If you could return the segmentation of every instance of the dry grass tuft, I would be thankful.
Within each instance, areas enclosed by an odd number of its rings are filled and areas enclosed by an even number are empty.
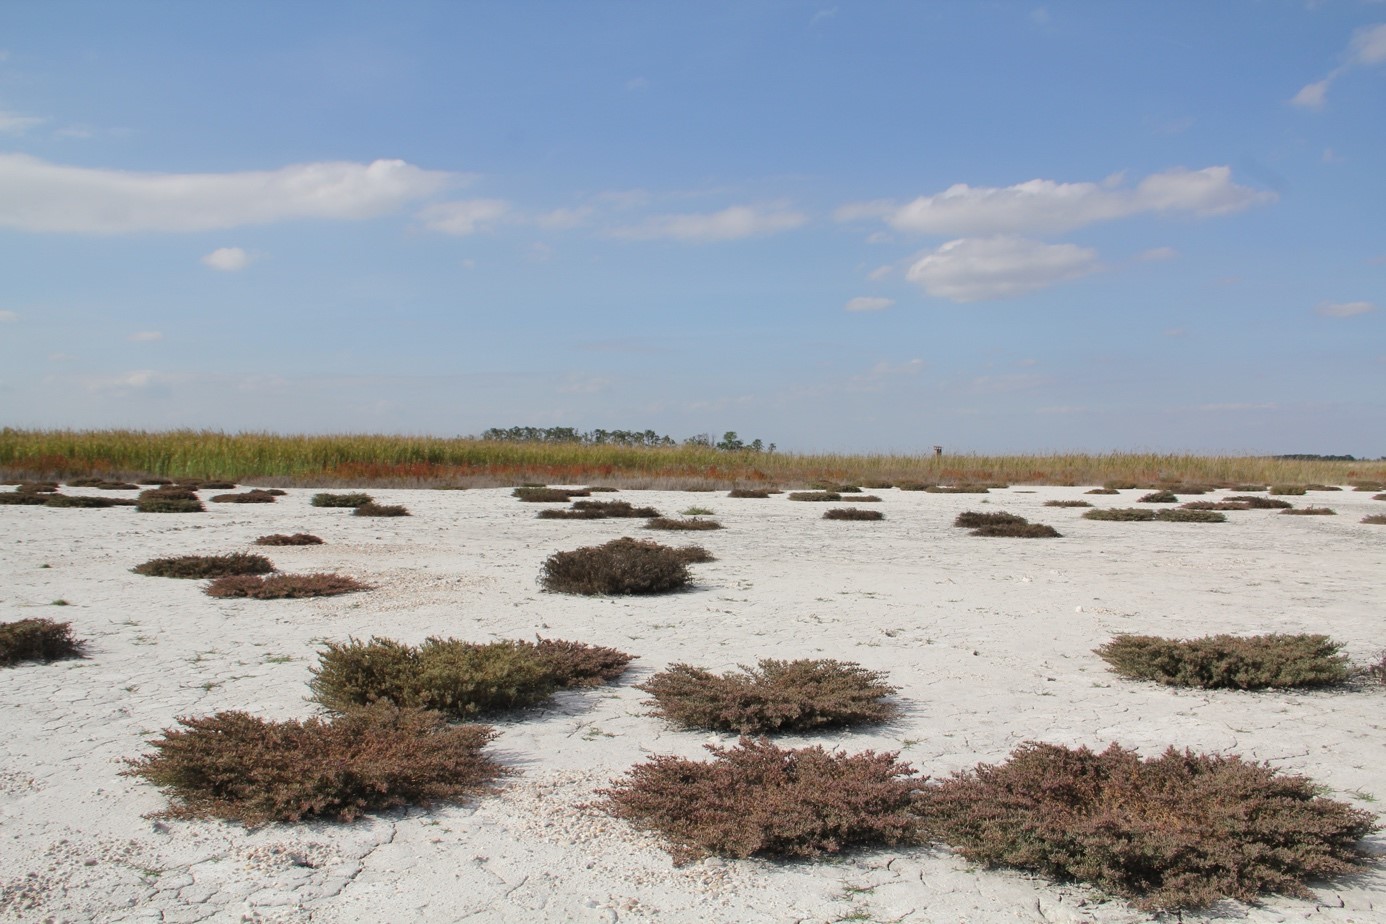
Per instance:
[[[1163,490],[1146,494],[1139,498],[1137,502],[1144,503],[1179,503],[1179,498],[1173,493],[1167,490]]]
[[[35,661],[48,662],[61,659],[80,657],[83,643],[71,637],[71,623],[62,623],[42,618],[36,618],[0,623],[0,666],[10,666],[25,661]]]
[[[1102,753],[1032,742],[1019,748],[1003,765],[982,765],[925,788],[918,803],[925,826],[967,858],[988,865],[1004,865],[1092,883],[1151,912],[1204,908],[1226,898],[1255,903],[1266,892],[1311,898],[1306,881],[1353,872],[1367,858],[1358,842],[1375,828],[1373,815],[1321,797],[1314,782],[1232,756],[1197,755],[1172,749],[1150,760],[1114,744]]]
[[[967,511],[957,515],[953,524],[956,527],[974,529],[987,526],[1010,524],[1024,524],[1028,521],[1023,517],[1002,511],[990,512]]]
[[[232,575],[214,579],[204,590],[208,595],[221,598],[290,599],[331,596],[372,589],[372,587],[348,576],[331,573],[315,573],[302,575],[272,574],[267,576],[247,575]]]
[[[1038,538],[1058,538],[1062,535],[1051,526],[1044,524],[1022,522],[1020,523],[998,523],[982,526],[971,531],[970,535],[983,537]]]
[[[1115,495],[1121,493],[1116,489],[1103,487],[1088,490],[1085,493],[1089,495]]]
[[[599,806],[614,816],[662,836],[677,865],[711,855],[736,858],[759,856],[781,858],[814,857],[855,848],[920,844],[924,836],[911,806],[918,781],[909,765],[898,762],[896,754],[867,751],[853,755],[828,752],[821,748],[781,749],[768,742],[743,738],[735,748],[707,747],[715,759],[706,763],[673,756],[658,756],[631,769],[626,776],[598,794],[604,797]]]
[[[1307,491],[1307,487],[1303,485],[1278,484],[1270,486],[1268,493],[1272,495],[1295,496],[1304,495]]]
[[[884,682],[884,675],[851,662],[831,660],[762,660],[754,667],[741,666],[740,671],[719,675],[685,664],[675,664],[636,688],[651,694],[655,714],[685,728],[759,734],[883,723],[898,715],[898,707],[886,699],[898,690]]]
[[[1193,501],[1181,505],[1180,509],[1199,511],[1227,511],[1251,509],[1251,505],[1245,502],[1231,501],[1216,502],[1212,501]]]
[[[1181,508],[1175,509],[1164,509],[1157,511],[1155,518],[1157,521],[1172,522],[1221,523],[1227,521],[1226,514],[1210,510]]]
[[[255,545],[268,546],[298,546],[323,544],[323,540],[319,537],[308,533],[297,533],[295,534],[272,534],[260,537],[255,540]]]
[[[245,492],[215,495],[209,499],[217,503],[237,503],[241,504],[260,503],[275,503],[276,496],[266,491],[252,490]]]
[[[1166,685],[1205,688],[1255,689],[1326,686],[1344,682],[1349,676],[1347,657],[1341,653],[1342,645],[1320,634],[1272,634],[1247,637],[1216,635],[1185,641],[1138,635],[1120,635],[1095,651],[1120,675],[1131,679],[1155,681]]]
[[[867,510],[851,507],[845,508],[833,508],[826,511],[822,519],[835,520],[864,521],[878,521],[884,519],[884,513],[874,510]]]
[[[731,498],[764,499],[770,498],[770,490],[758,489],[735,488],[730,491],[727,496]]]
[[[787,495],[787,499],[791,501],[818,502],[822,502],[837,501],[842,499],[840,493],[823,491],[808,491],[806,492],[792,492]]]
[[[358,492],[352,493],[318,493],[313,495],[310,502],[313,507],[338,508],[344,508],[348,507],[355,508],[375,502],[369,494]]]
[[[1147,521],[1155,519],[1155,511],[1141,508],[1108,508],[1102,509],[1097,508],[1083,512],[1082,518],[1091,520],[1114,521]]]
[[[1386,515],[1366,515],[1360,522],[1364,524],[1377,525],[1386,525]]]
[[[0,493],[0,505],[11,506],[25,505],[30,506],[44,506],[51,495],[36,493],[27,493],[16,491]]]
[[[1336,515],[1336,511],[1330,508],[1324,507],[1317,507],[1312,505],[1304,508],[1294,508],[1282,509],[1280,515],[1317,516]]]
[[[645,595],[671,592],[685,588],[691,579],[686,562],[679,551],[649,540],[620,538],[601,545],[554,554],[545,562],[540,581],[546,590],[584,595]]]
[[[412,515],[404,505],[382,505],[372,502],[357,506],[353,512],[353,516],[386,517],[400,517]]]
[[[182,513],[205,512],[205,505],[195,497],[189,498],[163,496],[159,497],[143,497],[136,502],[136,512],[171,513]]]
[[[714,520],[704,519],[697,517],[675,519],[663,517],[656,517],[651,519],[646,523],[645,528],[657,530],[680,531],[693,531],[716,530],[723,528],[722,524]]]
[[[1293,506],[1290,502],[1267,497],[1260,497],[1252,495],[1234,495],[1225,498],[1225,502],[1234,503],[1244,503],[1251,509],[1289,509]]]
[[[166,791],[175,803],[163,815],[184,818],[219,818],[253,827],[272,822],[295,822],[310,818],[349,822],[364,814],[403,806],[462,801],[486,791],[505,771],[481,752],[495,734],[488,726],[447,724],[438,713],[379,705],[327,720],[271,722],[242,712],[223,712],[204,718],[179,718],[180,728],[168,729],[149,743],[156,752],[130,761],[126,774],[138,776]]]
[[[1075,500],[1050,500],[1045,502],[1044,506],[1050,507],[1067,508],[1089,508],[1094,507],[1092,503],[1086,501],[1073,499]]]
[[[194,555],[153,559],[130,569],[135,573],[148,576],[191,579],[216,578],[231,575],[253,575],[268,574],[274,571],[274,565],[264,556],[244,553],[233,553],[225,555],[207,556]]]
[[[596,513],[603,517],[616,518],[634,518],[643,519],[657,517],[661,515],[659,511],[652,507],[636,507],[627,501],[601,501],[577,500],[571,506],[573,511]]]

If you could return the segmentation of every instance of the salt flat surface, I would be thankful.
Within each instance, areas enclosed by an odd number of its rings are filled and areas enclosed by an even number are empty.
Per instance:
[[[649,715],[634,684],[677,661],[722,671],[766,657],[847,659],[888,674],[905,709],[899,721],[870,730],[778,739],[781,744],[896,751],[933,777],[1005,757],[1029,739],[1099,749],[1114,741],[1153,756],[1169,745],[1254,758],[1319,781],[1330,795],[1376,812],[1386,797],[1386,695],[1379,687],[1305,693],[1190,692],[1118,680],[1091,651],[1119,632],[1189,637],[1212,633],[1321,632],[1343,642],[1354,661],[1366,661],[1386,646],[1386,528],[1358,523],[1386,505],[1349,490],[1289,499],[1334,508],[1338,516],[1292,517],[1261,510],[1229,512],[1227,524],[1094,522],[1043,501],[1084,498],[1100,506],[1131,506],[1143,491],[1085,498],[1083,488],[1014,488],[974,496],[879,490],[884,522],[822,521],[827,504],[728,498],[722,493],[628,491],[613,495],[672,515],[693,505],[712,507],[724,531],[657,534],[630,520],[548,521],[504,490],[370,490],[380,503],[407,505],[411,518],[365,518],[309,505],[312,489],[292,489],[274,505],[209,504],[205,515],[141,514],[129,509],[0,508],[0,622],[40,616],[69,621],[88,644],[86,659],[0,669],[0,920],[72,922],[731,922],[1135,922],[1151,917],[1084,887],[973,866],[941,850],[877,851],[812,864],[711,860],[676,869],[654,839],[583,806],[598,789],[653,754],[703,755],[702,746],[735,738],[676,730]],[[353,824],[272,825],[253,831],[220,822],[158,821],[145,816],[167,805],[160,791],[119,771],[177,717],[240,709],[277,720],[317,714],[306,687],[322,641],[377,635],[415,643],[433,634],[482,641],[540,635],[617,647],[640,657],[618,685],[557,696],[549,706],[499,724],[494,756],[517,771],[498,794],[469,804],[372,816]],[[719,560],[694,566],[695,590],[648,598],[579,598],[542,592],[536,580],[547,555],[628,535],[707,547]],[[343,571],[378,587],[369,592],[313,601],[216,600],[202,593],[203,582],[142,577],[129,569],[153,557],[260,551],[285,572]],[[1184,920],[1386,922],[1386,873],[1379,867],[1318,887],[1316,901],[1274,898],[1258,908],[1229,903]],[[960,510],[1006,510],[1058,528],[1061,540],[977,539],[950,525]],[[256,536],[307,531],[325,538],[323,546],[256,548]]]

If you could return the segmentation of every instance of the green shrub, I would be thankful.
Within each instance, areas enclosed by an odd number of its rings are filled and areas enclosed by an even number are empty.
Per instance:
[[[649,529],[675,531],[694,531],[717,530],[723,528],[722,524],[714,520],[704,519],[696,517],[679,519],[656,517],[651,519],[645,524],[645,528]]]
[[[16,491],[0,493],[0,505],[14,505],[45,506],[49,495],[34,493],[27,493]]]
[[[769,498],[770,494],[769,490],[737,488],[730,491],[727,496],[731,498],[765,499]]]
[[[1386,525],[1386,515],[1368,515],[1361,520],[1360,522],[1364,524],[1377,525]]]
[[[267,576],[247,575],[230,575],[214,579],[204,590],[208,595],[221,598],[281,599],[332,596],[358,591],[371,590],[371,586],[360,582],[349,576],[330,573],[315,573],[302,575],[272,574]]]
[[[1317,507],[1311,506],[1303,508],[1292,508],[1282,509],[1279,514],[1284,515],[1315,516],[1328,515],[1336,515],[1336,511],[1330,508],[1324,507]]]
[[[683,589],[691,579],[684,559],[678,551],[653,541],[620,538],[601,545],[556,553],[548,558],[542,568],[541,583],[548,591],[586,595],[637,595],[665,593]]]
[[[1141,508],[1094,508],[1083,513],[1082,518],[1092,520],[1115,521],[1147,521],[1155,519],[1155,511]]]
[[[175,557],[157,558],[134,567],[132,571],[142,575],[174,578],[197,579],[215,578],[230,575],[247,575],[270,574],[275,568],[264,556],[244,553],[233,553],[225,555],[207,556],[194,555]]]
[[[1069,508],[1090,508],[1094,505],[1086,501],[1073,499],[1075,500],[1050,500],[1045,502],[1044,506],[1050,507]]]
[[[61,623],[42,618],[0,623],[0,666],[10,666],[23,661],[37,661],[48,662],[61,659],[79,657],[84,643],[72,638],[70,623]]]
[[[356,506],[353,512],[353,516],[388,517],[399,517],[412,515],[404,505],[381,505],[372,502]]]
[[[685,664],[675,664],[636,687],[653,697],[654,714],[687,728],[757,734],[883,723],[898,715],[898,707],[885,699],[898,690],[884,682],[884,675],[852,663],[833,660],[762,660],[754,667],[741,666],[740,671],[719,675]]]
[[[787,495],[788,500],[793,501],[816,502],[824,502],[841,500],[841,496],[838,492],[815,491],[808,491],[806,492],[792,492]]]
[[[106,508],[120,505],[117,499],[94,496],[80,496],[57,494],[41,495],[46,498],[44,505],[49,507],[62,508]]]
[[[181,513],[204,512],[206,508],[201,501],[195,498],[189,499],[174,497],[149,497],[138,500],[136,504],[136,512],[171,513]]]
[[[911,804],[918,781],[909,765],[898,762],[896,754],[867,751],[855,755],[827,752],[823,748],[781,749],[768,742],[743,738],[735,748],[707,747],[715,759],[706,763],[673,756],[658,756],[634,767],[610,788],[601,791],[599,807],[641,829],[659,834],[678,865],[711,855],[736,858],[759,856],[780,858],[813,857],[859,848],[920,844],[924,836]]]
[[[834,520],[867,521],[878,521],[884,519],[884,514],[879,511],[849,507],[845,508],[833,508],[824,512],[823,519]]]
[[[1026,518],[1002,511],[990,512],[967,511],[956,515],[953,525],[957,527],[973,529],[985,526],[1008,524],[1015,524],[1022,525],[1027,522]]]
[[[1058,538],[1062,536],[1051,526],[1044,524],[1022,522],[1020,523],[998,523],[981,526],[971,531],[969,535],[983,537],[1042,538]]]
[[[524,486],[513,489],[512,495],[523,502],[549,503],[554,502],[567,502],[574,497],[583,497],[590,496],[591,491],[583,490],[557,489],[545,487]]]
[[[366,504],[373,503],[373,498],[369,494],[358,492],[353,493],[318,493],[313,495],[310,502],[312,506],[330,508],[350,507],[355,508]]]
[[[164,790],[175,802],[165,815],[186,818],[219,818],[251,826],[316,818],[347,822],[365,814],[404,806],[459,802],[486,791],[504,771],[481,752],[495,732],[482,725],[448,725],[438,713],[379,705],[327,720],[271,722],[242,712],[223,712],[204,718],[179,718],[180,728],[166,730],[150,743],[156,752],[128,762],[127,775],[138,776]]]
[[[1297,496],[1306,494],[1307,488],[1302,485],[1271,485],[1268,492],[1272,495]]]
[[[1146,494],[1139,498],[1137,502],[1146,503],[1176,503],[1180,500],[1175,494],[1169,491],[1158,491]]]
[[[636,518],[643,519],[660,516],[659,511],[652,507],[636,507],[626,501],[601,501],[579,500],[571,504],[573,511],[596,512],[605,517],[618,518]]]
[[[1252,495],[1234,495],[1226,498],[1225,502],[1236,503],[1245,503],[1249,509],[1289,509],[1293,505],[1289,502],[1267,497],[1260,497]]]
[[[1164,509],[1157,511],[1155,517],[1156,521],[1177,522],[1219,523],[1226,522],[1227,518],[1224,513],[1207,510],[1178,508],[1176,509]]]
[[[1144,910],[1161,911],[1204,908],[1226,898],[1255,903],[1264,892],[1311,897],[1305,881],[1352,872],[1366,857],[1358,842],[1374,829],[1374,815],[1319,796],[1314,782],[1232,756],[1202,755],[1171,749],[1151,760],[1114,744],[1101,753],[1032,742],[1019,748],[1003,765],[981,765],[923,789],[917,804],[925,826],[966,858],[985,864],[1012,866],[1053,877],[1078,879],[1129,899]]]
[[[255,545],[268,546],[295,546],[323,544],[323,540],[315,535],[304,533],[289,534],[272,534],[260,537],[255,540]]]
[[[570,642],[540,639],[537,643],[504,641],[482,644],[430,637],[417,648],[387,639],[374,638],[365,643],[352,639],[343,644],[329,643],[309,684],[316,700],[330,710],[343,712],[384,700],[400,707],[435,709],[453,718],[466,719],[479,714],[526,708],[546,701],[557,689],[606,683],[620,676],[633,657],[617,650]]]
[[[210,498],[212,502],[223,503],[238,503],[242,504],[253,503],[275,503],[276,496],[265,491],[252,490],[246,492],[215,495]]]
[[[1272,634],[1248,637],[1218,635],[1183,641],[1150,636],[1120,635],[1095,651],[1116,673],[1132,679],[1156,681],[1167,685],[1206,688],[1252,689],[1323,686],[1345,682],[1349,673],[1347,658],[1341,652],[1341,645],[1320,634]]]

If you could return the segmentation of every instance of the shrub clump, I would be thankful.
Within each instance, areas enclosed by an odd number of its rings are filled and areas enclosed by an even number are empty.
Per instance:
[[[10,666],[23,661],[49,661],[80,656],[83,643],[73,638],[70,623],[60,622],[42,618],[36,618],[0,623],[0,666]]]
[[[205,512],[204,504],[194,496],[190,498],[169,496],[143,497],[136,502],[136,512],[173,513]]]
[[[417,647],[387,639],[373,638],[368,643],[350,639],[345,644],[328,643],[310,684],[316,700],[330,710],[344,712],[384,700],[400,707],[435,709],[452,718],[466,719],[474,715],[523,708],[543,702],[558,689],[602,684],[620,677],[633,657],[615,649],[557,640],[503,641],[482,644],[430,637]]]
[[[1003,765],[982,765],[925,788],[918,802],[925,826],[964,856],[980,863],[1013,866],[1049,876],[1082,880],[1127,898],[1143,909],[1157,911],[1204,908],[1226,897],[1252,903],[1265,892],[1309,897],[1306,880],[1349,873],[1365,859],[1358,842],[1375,827],[1373,815],[1319,796],[1313,781],[1231,756],[1202,755],[1170,749],[1152,760],[1114,744],[1101,753],[1033,742],[1019,748]]]
[[[276,495],[256,489],[245,492],[215,495],[211,498],[211,502],[222,503],[275,503]]]
[[[0,493],[0,505],[11,505],[44,506],[51,495],[38,493],[20,492],[14,491]]]
[[[573,511],[588,512],[595,512],[604,517],[617,518],[638,518],[642,519],[661,516],[659,511],[652,507],[636,507],[627,501],[602,501],[578,500],[573,502],[571,506]],[[548,511],[542,511],[541,516]]]
[[[1321,634],[1274,634],[1248,637],[1218,635],[1183,641],[1152,636],[1120,635],[1095,651],[1116,673],[1132,679],[1156,681],[1167,685],[1206,688],[1254,689],[1321,686],[1341,683],[1349,677],[1347,657],[1341,653],[1342,645]]]
[[[770,491],[765,489],[757,489],[738,488],[730,490],[727,496],[731,498],[766,499],[770,497]]]
[[[1115,521],[1147,521],[1155,519],[1155,511],[1141,508],[1094,508],[1083,513],[1082,518],[1092,520]]]
[[[708,747],[715,759],[706,763],[673,756],[659,756],[632,768],[624,778],[598,793],[605,798],[597,805],[614,816],[662,836],[677,865],[711,855],[735,858],[758,856],[789,858],[835,854],[852,848],[917,844],[923,840],[921,825],[912,808],[913,793],[919,782],[909,765],[898,762],[896,754],[867,751],[855,755],[827,752],[823,748],[781,749],[766,741],[743,738],[735,748]]]
[[[353,516],[392,517],[399,517],[412,515],[404,505],[382,505],[371,502],[356,506],[353,512]]]
[[[306,575],[273,574],[265,576],[251,575],[230,575],[214,579],[204,590],[208,595],[221,598],[281,599],[332,596],[358,591],[371,590],[371,586],[358,581],[350,576],[331,573],[315,573]]]
[[[207,556],[194,555],[174,557],[157,558],[138,565],[131,570],[138,574],[174,578],[197,579],[215,578],[231,575],[253,575],[268,574],[274,571],[274,565],[264,556],[245,553],[233,553],[225,555]]]
[[[1236,495],[1225,498],[1226,502],[1246,504],[1249,509],[1289,509],[1293,505],[1289,502],[1268,497],[1262,497],[1251,495]]]
[[[704,519],[697,517],[679,518],[653,517],[646,523],[645,528],[659,530],[682,531],[694,531],[717,530],[723,528],[722,524],[714,520]]]
[[[869,521],[878,521],[884,519],[884,514],[879,511],[850,507],[844,508],[833,508],[824,512],[823,519],[834,520]]]
[[[313,495],[310,502],[312,506],[329,508],[348,507],[356,508],[366,504],[374,503],[370,494],[359,492],[354,493],[318,493]]]
[[[1088,490],[1084,494],[1093,495],[1115,495],[1120,493],[1118,489],[1112,488],[1102,487]]]
[[[884,675],[854,663],[831,660],[782,660],[761,659],[755,667],[742,666],[739,671],[720,675],[685,664],[675,664],[636,687],[652,696],[653,713],[685,728],[760,734],[879,723],[892,719],[898,712],[898,707],[885,699],[898,690],[884,682]]]
[[[1279,485],[1270,485],[1268,493],[1272,495],[1295,496],[1304,495],[1307,491],[1307,487],[1303,485],[1294,485],[1283,484]]]
[[[1251,509],[1251,504],[1235,501],[1193,501],[1180,505],[1180,509],[1187,510],[1222,511]]]
[[[40,495],[46,498],[44,505],[48,507],[63,508],[106,508],[121,505],[135,504],[135,501],[129,501],[125,504],[121,504],[119,499],[95,496],[81,496],[58,494]]]
[[[815,502],[825,502],[841,500],[841,494],[837,492],[821,491],[806,491],[804,492],[792,492],[787,495],[788,500],[794,501]]]
[[[674,551],[685,564],[695,564],[716,561],[715,556],[706,549],[700,546],[675,547]]]
[[[955,527],[974,529],[987,526],[1010,524],[1024,524],[1028,521],[1023,517],[1002,511],[988,512],[967,511],[957,515],[953,523]]]
[[[1176,508],[1159,510],[1154,518],[1158,521],[1177,522],[1219,523],[1228,521],[1224,513],[1203,509]]]
[[[1386,525],[1386,515],[1366,515],[1360,522],[1364,524],[1377,525]]]
[[[1336,511],[1330,508],[1310,506],[1303,508],[1287,508],[1280,511],[1280,515],[1298,515],[1303,516],[1336,515]]]
[[[540,486],[522,486],[514,489],[511,495],[523,502],[549,503],[556,502],[567,502],[574,497],[583,497],[590,496],[591,491],[549,488]]]
[[[1042,538],[1058,538],[1062,535],[1051,526],[1045,524],[1033,523],[1023,521],[1019,523],[999,523],[982,526],[971,531],[969,535],[983,537]]]
[[[959,484],[957,485],[936,485],[926,486],[923,490],[929,493],[962,494],[988,494],[990,489],[988,485]]]
[[[495,732],[483,725],[448,725],[437,712],[397,709],[384,704],[326,720],[272,722],[241,712],[221,712],[208,717],[178,719],[181,728],[169,729],[149,743],[156,752],[131,760],[125,774],[141,777],[166,791],[176,802],[163,815],[184,818],[220,818],[253,827],[272,822],[296,822],[309,817],[348,822],[364,814],[403,806],[462,801],[487,790],[505,771],[481,752]]]
[[[294,534],[272,534],[260,537],[255,540],[255,545],[268,546],[298,546],[323,544],[323,540],[318,536],[306,533],[296,533]]]
[[[1149,493],[1142,496],[1138,499],[1138,502],[1145,503],[1176,503],[1180,500],[1173,492],[1166,490],[1162,490]]]
[[[637,595],[666,593],[684,588],[691,580],[684,557],[679,551],[650,540],[620,538],[598,546],[584,547],[571,551],[555,553],[546,560],[541,576],[541,584],[549,591],[587,595]]]
[[[1092,503],[1086,501],[1073,499],[1075,500],[1050,500],[1045,502],[1044,506],[1050,507],[1069,508],[1088,508],[1093,507]]]

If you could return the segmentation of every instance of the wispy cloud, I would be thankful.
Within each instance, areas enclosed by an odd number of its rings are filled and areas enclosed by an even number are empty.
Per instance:
[[[1361,300],[1346,302],[1333,302],[1325,301],[1318,304],[1314,312],[1321,316],[1336,318],[1346,318],[1368,313],[1375,310],[1375,305],[1368,301]]]
[[[1171,260],[1178,256],[1178,252],[1172,247],[1165,246],[1165,247],[1152,248],[1141,253],[1137,258],[1143,262],[1159,262]]]
[[[132,342],[154,342],[162,340],[163,336],[162,332],[156,331],[140,331],[129,335],[126,339]]]
[[[1326,104],[1328,90],[1335,81],[1356,68],[1373,67],[1386,62],[1386,23],[1378,23],[1356,29],[1343,56],[1343,62],[1320,80],[1309,83],[1300,89],[1288,102],[1297,107],[1314,110],[1322,109]]]
[[[511,213],[511,207],[506,201],[495,199],[477,199],[439,203],[428,207],[419,212],[419,217],[429,229],[456,236],[465,236],[488,230]]]
[[[844,306],[847,312],[870,312],[883,310],[895,304],[893,299],[883,297],[865,296],[860,296],[850,299]]]
[[[241,270],[250,264],[253,257],[240,247],[221,247],[203,256],[200,261],[210,268],[224,272],[233,272]]]
[[[11,310],[0,310],[0,323],[10,323],[18,321],[20,317],[19,314]]]
[[[735,240],[773,234],[797,228],[806,223],[807,215],[781,206],[760,207],[754,206],[733,206],[713,213],[665,215],[652,218],[643,224],[621,228],[612,232],[612,236],[629,239],[668,239],[692,242],[709,242]]]
[[[880,217],[898,231],[932,234],[976,235],[1067,232],[1097,222],[1119,219],[1145,213],[1161,214],[1180,213],[1202,216],[1224,215],[1276,200],[1276,193],[1258,190],[1232,182],[1230,167],[1215,166],[1197,170],[1178,168],[1147,176],[1133,187],[1124,186],[1119,176],[1100,182],[1063,183],[1039,178],[1007,187],[975,187],[959,183],[938,194],[920,197],[900,207],[882,200],[848,204],[836,210],[837,219],[847,221]]]
[[[986,238],[968,238],[951,241],[917,259],[907,272],[907,278],[922,287],[929,295],[963,303],[1014,297],[1097,272],[1101,267],[1095,251],[1072,244],[1048,244],[1019,237],[998,236]]]
[[[0,110],[0,133],[13,134],[23,134],[29,129],[43,123],[48,120],[42,117],[27,116],[4,110]]]
[[[371,163],[325,162],[288,166],[276,170],[214,174],[147,173],[78,167],[50,163],[26,154],[0,154],[0,225],[27,231],[108,234],[147,232],[195,232],[298,219],[361,220],[392,212],[409,202],[435,193],[457,179],[450,173],[425,170],[399,160],[378,160]]]

